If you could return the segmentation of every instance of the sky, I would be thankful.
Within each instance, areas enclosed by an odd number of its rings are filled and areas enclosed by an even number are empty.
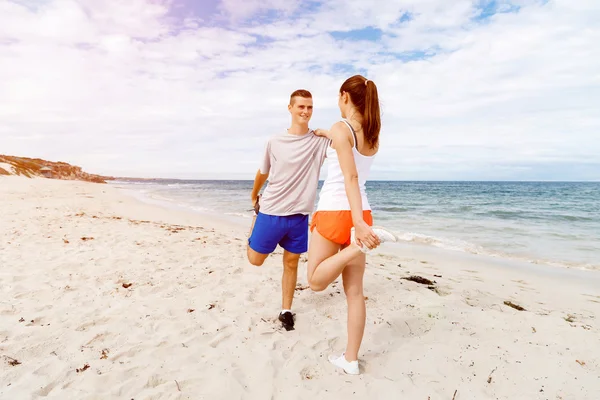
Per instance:
[[[287,108],[290,92],[302,88],[312,92],[315,105],[311,128],[328,128],[341,118],[336,97],[344,79],[360,73],[377,84],[382,108],[381,144],[370,178],[380,180],[600,180],[600,3],[596,0],[343,0],[127,0],[0,0],[0,154],[43,158],[82,166],[86,172],[117,176],[193,179],[253,179],[268,137],[285,132],[291,121]]]

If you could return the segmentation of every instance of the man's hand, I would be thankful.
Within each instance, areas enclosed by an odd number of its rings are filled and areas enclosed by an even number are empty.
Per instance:
[[[251,196],[252,205],[257,215],[258,214],[259,204],[258,206],[260,196],[259,193],[261,189],[267,180],[269,175],[270,174],[262,174],[259,168],[256,174],[252,192],[250,198]]]
[[[259,215],[258,214],[260,208],[259,201],[260,195],[254,196],[253,194],[252,196],[252,203],[255,214]]]

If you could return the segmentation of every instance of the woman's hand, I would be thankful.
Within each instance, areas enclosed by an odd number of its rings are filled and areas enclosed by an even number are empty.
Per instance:
[[[363,220],[353,226],[355,227],[355,238],[358,245],[362,247],[363,245],[370,249],[376,248],[381,244],[379,238],[373,231],[371,227]]]
[[[314,130],[315,135],[323,137],[329,138],[330,131],[323,129],[319,129],[321,128]]]

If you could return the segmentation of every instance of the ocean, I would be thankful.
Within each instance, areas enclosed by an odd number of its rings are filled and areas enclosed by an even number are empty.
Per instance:
[[[369,181],[366,186],[376,224],[384,226],[395,232],[402,241],[419,243],[455,251],[524,261],[551,266],[595,270],[600,270],[600,182],[497,182]],[[127,189],[142,201],[214,215],[218,214],[225,218],[249,224],[252,214],[249,197],[252,189],[253,181],[193,181],[167,180],[141,181],[113,181],[113,185]]]

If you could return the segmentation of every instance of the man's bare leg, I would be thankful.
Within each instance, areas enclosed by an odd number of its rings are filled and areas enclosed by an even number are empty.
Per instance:
[[[292,253],[284,249],[283,260],[282,289],[282,313],[280,313],[279,319],[282,323],[284,328],[289,331],[294,329],[294,324],[293,315],[291,311],[297,280],[297,276],[300,254]]]
[[[283,262],[282,291],[282,310],[291,310],[294,295],[297,282],[297,277],[300,254],[291,253],[284,249]]]

